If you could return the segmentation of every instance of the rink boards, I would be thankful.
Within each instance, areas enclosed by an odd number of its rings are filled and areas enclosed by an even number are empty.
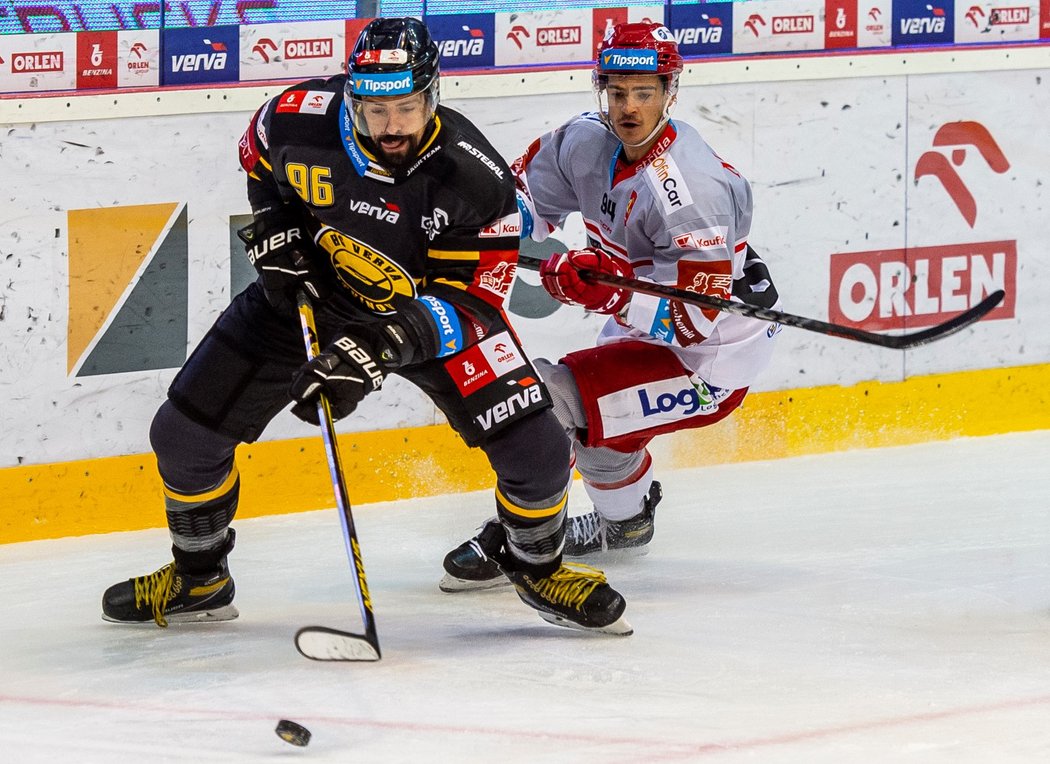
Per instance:
[[[1045,397],[1050,365],[1050,337],[1042,328],[1042,307],[1050,302],[1050,235],[1045,224],[1050,155],[1045,146],[1043,116],[1050,112],[1046,62],[995,70],[945,72],[943,61],[923,72],[921,52],[889,69],[873,70],[870,56],[856,58],[859,77],[815,72],[799,80],[794,61],[737,63],[738,77],[718,65],[690,68],[675,116],[696,125],[718,153],[752,181],[756,201],[751,243],[765,255],[788,311],[878,331],[917,330],[962,310],[996,287],[1008,290],[1007,302],[976,327],[936,344],[902,354],[792,329],[781,331],[776,357],[741,411],[714,429],[663,439],[655,451],[675,467],[1050,427]],[[8,189],[0,245],[3,426],[0,432],[0,492],[9,498],[0,514],[0,542],[156,526],[164,522],[146,430],[176,369],[251,272],[233,234],[249,214],[236,146],[255,106],[280,87],[70,98],[0,103],[0,172]],[[424,395],[395,379],[340,426],[353,499],[362,502],[485,487],[492,478],[481,454],[465,450]],[[537,73],[552,95],[523,75],[520,89],[487,76],[459,77],[443,86],[448,104],[470,115],[510,160],[536,136],[592,104],[579,70],[570,85],[563,74]],[[312,509],[332,504],[319,438],[305,425],[282,413],[259,442],[240,454],[244,516]],[[552,357],[589,343],[602,321],[548,300],[530,273],[515,284],[509,309],[531,355]],[[574,219],[557,238],[568,247],[582,244],[582,226]],[[184,101],[190,113],[163,113]]]

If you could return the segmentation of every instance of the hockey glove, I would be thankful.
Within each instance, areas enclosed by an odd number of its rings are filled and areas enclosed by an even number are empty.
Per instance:
[[[335,419],[348,416],[368,394],[380,388],[387,373],[404,366],[454,354],[463,348],[463,333],[458,315],[451,304],[425,294],[409,303],[395,314],[374,321],[349,323],[339,336],[315,358],[302,366],[292,384],[290,395],[296,402],[292,409],[293,414],[310,423],[318,424],[316,406],[318,393],[325,392]]]
[[[331,293],[310,258],[315,249],[299,216],[286,205],[259,214],[254,223],[241,231],[240,236],[245,241],[247,256],[259,274],[266,297],[274,307],[295,303],[295,291],[302,287],[316,301],[324,301]]]
[[[606,314],[617,314],[630,300],[630,293],[627,289],[584,281],[578,270],[584,269],[610,275],[633,278],[633,270],[626,260],[611,255],[598,248],[583,248],[553,255],[540,266],[541,283],[555,300],[570,305],[579,305],[590,311]]]

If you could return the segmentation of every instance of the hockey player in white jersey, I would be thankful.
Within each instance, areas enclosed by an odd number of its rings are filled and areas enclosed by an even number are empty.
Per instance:
[[[765,265],[748,244],[752,215],[752,193],[746,178],[714,152],[692,126],[670,119],[683,62],[673,35],[659,23],[631,23],[614,26],[599,45],[592,79],[600,110],[582,114],[534,142],[514,165],[523,235],[542,242],[573,211],[582,213],[589,243],[586,248],[552,255],[541,267],[542,285],[559,301],[611,316],[593,348],[570,353],[555,364],[539,358],[536,366],[552,393],[555,411],[574,444],[575,462],[594,510],[568,520],[564,554],[570,556],[647,544],[654,534],[654,512],[662,494],[646,444],[658,434],[715,424],[739,406],[755,378],[770,360],[778,325],[584,281],[578,268],[631,277],[768,308],[777,307],[778,297]],[[441,588],[448,591],[482,588],[503,583],[485,548],[493,525],[487,523],[477,536],[448,553]]]

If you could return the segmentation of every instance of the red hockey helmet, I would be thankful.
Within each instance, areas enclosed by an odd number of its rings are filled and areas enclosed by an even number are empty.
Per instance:
[[[667,82],[676,84],[684,64],[673,34],[662,24],[646,22],[642,23],[623,23],[615,25],[605,34],[597,49],[595,72],[596,77],[612,74],[655,74],[667,77]]]

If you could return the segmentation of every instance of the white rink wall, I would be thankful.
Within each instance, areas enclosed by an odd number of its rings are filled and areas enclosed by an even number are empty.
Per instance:
[[[692,66],[674,117],[696,125],[718,153],[751,180],[757,201],[751,243],[764,254],[789,312],[877,329],[921,328],[965,308],[996,287],[1010,292],[1004,306],[963,335],[902,354],[791,329],[781,332],[777,357],[754,390],[771,391],[1050,363],[1050,344],[1038,306],[1050,302],[1050,234],[1046,225],[1050,152],[1045,139],[1050,63],[998,72],[939,64],[924,74],[918,52],[909,68],[897,61],[891,73],[871,73],[871,57],[857,57],[857,78],[844,57],[836,61],[842,75],[801,80],[792,59],[755,65],[734,61],[736,77],[718,64]],[[115,288],[114,305],[87,305],[91,279],[112,276],[70,263],[86,227],[114,219],[101,213],[143,205],[171,206],[171,217],[153,245],[179,267],[153,274],[169,291],[157,305],[181,304],[185,316],[184,345],[156,357],[184,358],[231,298],[231,282],[244,275],[243,254],[230,243],[236,216],[249,214],[236,145],[264,89],[194,91],[195,114],[156,114],[147,94],[82,96],[0,101],[0,176],[5,180],[0,226],[0,467],[148,452],[147,426],[179,364],[87,373],[92,355],[119,342],[118,312],[134,304],[155,320],[140,286],[160,255],[150,250]],[[509,161],[535,137],[593,104],[580,69],[561,93],[542,95],[544,73],[510,88],[505,77],[458,76],[445,87],[446,104],[470,115]],[[528,350],[548,357],[589,343],[602,320],[543,300],[526,272],[516,286],[510,307]],[[340,427],[344,432],[434,425],[441,415],[411,386],[395,379]],[[314,431],[283,413],[266,432],[265,439],[307,436]],[[77,319],[101,311],[107,316],[86,341]],[[571,246],[583,243],[578,221],[557,238]],[[134,346],[133,322],[124,316],[121,330]]]

